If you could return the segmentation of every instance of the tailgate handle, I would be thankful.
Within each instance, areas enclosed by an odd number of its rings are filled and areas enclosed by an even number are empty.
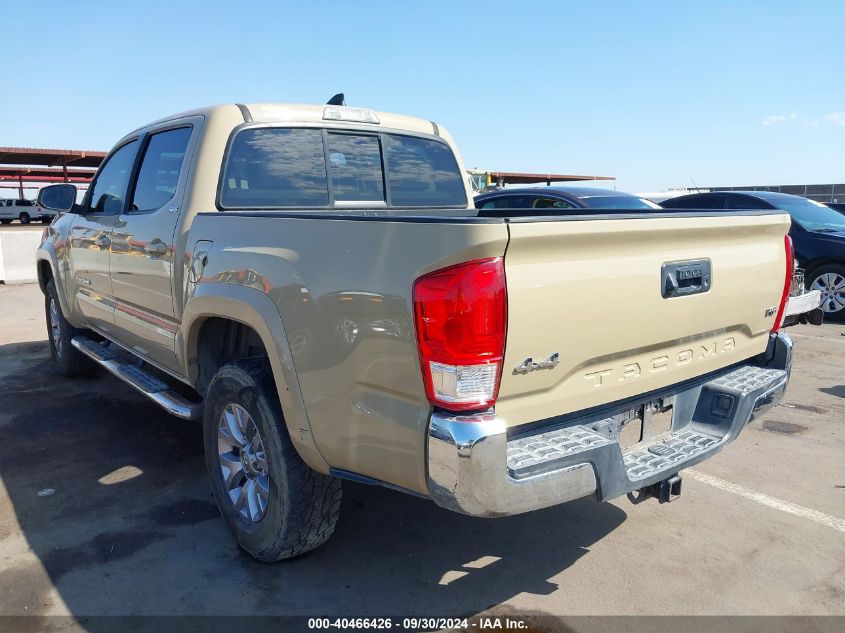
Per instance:
[[[696,294],[707,292],[711,285],[711,263],[709,259],[664,263],[661,269],[662,289],[662,297],[667,298]]]

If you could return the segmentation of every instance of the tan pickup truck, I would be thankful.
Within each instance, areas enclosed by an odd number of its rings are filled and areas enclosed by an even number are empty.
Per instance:
[[[477,516],[494,517],[525,512],[584,497],[670,500],[680,493],[680,470],[708,458],[735,438],[753,415],[780,399],[789,378],[792,344],[780,330],[793,259],[788,238],[789,215],[778,211],[606,211],[573,215],[554,209],[478,211],[457,150],[445,128],[430,121],[340,105],[312,106],[259,104],[212,107],[168,117],[126,135],[108,155],[80,204],[72,184],[43,188],[39,204],[58,213],[36,253],[53,359],[58,372],[69,377],[102,366],[178,417],[203,420],[208,475],[222,514],[243,549],[266,562],[296,556],[327,541],[338,519],[342,479],[381,485],[429,498],[442,507]]]

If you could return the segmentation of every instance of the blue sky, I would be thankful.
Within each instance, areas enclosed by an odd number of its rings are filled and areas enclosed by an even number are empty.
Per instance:
[[[131,129],[168,114],[211,103],[269,101],[319,103],[341,90],[351,104],[431,118],[449,128],[470,168],[614,175],[621,190],[656,191],[672,186],[845,182],[845,1],[728,2],[530,2],[368,2],[165,2],[124,2],[4,3],[5,96],[0,101],[0,144],[103,150]]]

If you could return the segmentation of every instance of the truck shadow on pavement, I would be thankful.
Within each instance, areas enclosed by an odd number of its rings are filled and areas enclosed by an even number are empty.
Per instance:
[[[0,345],[0,379],[4,387],[0,412],[0,475],[8,500],[0,488],[0,552],[8,558],[0,566],[0,613],[35,615],[68,611],[73,616],[138,614],[389,615],[472,615],[523,593],[546,595],[557,589],[555,578],[588,553],[589,547],[619,526],[627,515],[615,506],[586,500],[521,516],[490,520],[465,517],[440,509],[429,501],[359,484],[345,484],[342,514],[335,534],[326,546],[298,559],[272,565],[257,563],[238,549],[219,516],[206,478],[200,425],[177,421],[109,375],[72,380],[57,376],[50,369],[46,342]]]
[[[845,398],[845,384],[831,387],[822,387],[818,390],[824,393],[842,398]]]

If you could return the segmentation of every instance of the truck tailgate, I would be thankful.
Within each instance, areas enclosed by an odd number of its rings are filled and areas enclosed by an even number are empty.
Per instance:
[[[509,221],[509,241],[505,258],[508,300],[508,326],[505,357],[497,410],[511,427],[641,395],[728,366],[764,351],[783,290],[786,261],[784,237],[790,227],[789,215],[779,212],[741,214],[657,214],[646,217],[613,217],[548,219],[526,218]],[[681,291],[675,290],[665,277],[672,272]],[[709,267],[710,279],[706,284],[697,275]],[[687,284],[703,286],[698,291]]]

